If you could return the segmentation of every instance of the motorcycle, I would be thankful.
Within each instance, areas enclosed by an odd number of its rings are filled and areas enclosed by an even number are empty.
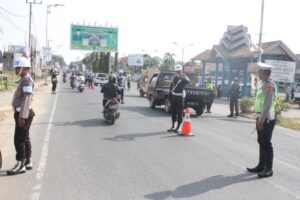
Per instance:
[[[79,83],[78,81],[78,89],[81,94],[84,90],[85,88],[85,86],[84,82],[80,81]]]
[[[109,125],[112,125],[116,122],[114,121],[120,117],[119,102],[120,100],[118,98],[114,98],[112,99],[107,101],[105,105],[103,115],[104,115],[105,123]]]

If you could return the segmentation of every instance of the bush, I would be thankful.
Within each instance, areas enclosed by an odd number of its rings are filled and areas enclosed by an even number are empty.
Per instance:
[[[281,111],[288,111],[290,108],[291,107],[289,103],[284,101],[281,97],[277,97],[276,101],[275,112],[276,115],[280,115],[281,113]]]
[[[242,98],[240,101],[240,108],[242,113],[246,113],[253,112],[254,100],[255,99],[249,98]]]

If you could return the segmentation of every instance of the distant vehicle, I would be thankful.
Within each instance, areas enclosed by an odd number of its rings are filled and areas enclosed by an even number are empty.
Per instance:
[[[94,81],[94,85],[98,86],[102,86],[101,87],[105,84],[108,83],[108,74],[104,73],[98,73],[94,78],[93,83]]]
[[[149,100],[150,108],[155,108],[155,106],[165,105],[165,112],[170,113],[170,105],[169,94],[170,86],[174,77],[174,73],[170,72],[161,72],[159,73],[154,73],[150,81],[149,86],[147,90],[147,99]],[[188,107],[193,108],[198,116],[202,115],[206,103],[212,101],[214,97],[214,91],[209,89],[198,87],[197,88],[190,85],[188,85],[185,90],[186,91],[186,95],[184,104],[184,108]]]
[[[297,104],[298,102],[300,107],[300,83],[296,84],[295,89],[294,96],[294,100]]]

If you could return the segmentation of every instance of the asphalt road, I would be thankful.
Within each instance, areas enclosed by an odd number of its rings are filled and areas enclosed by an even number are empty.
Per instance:
[[[95,91],[87,90],[81,94],[77,91],[70,89],[69,84],[60,83],[57,94],[53,95],[47,90],[37,93],[35,97],[37,114],[32,125],[31,135],[33,146],[33,154],[34,170],[29,171],[25,174],[14,176],[6,176],[5,171],[14,165],[14,150],[12,138],[14,125],[12,120],[1,121],[0,147],[4,156],[4,165],[0,172],[0,200],[26,199],[57,200],[133,200],[148,199],[153,200],[176,199],[203,199],[207,200],[216,199],[279,200],[300,199],[300,136],[299,132],[293,131],[279,127],[275,128],[273,139],[275,153],[274,168],[274,176],[267,179],[259,179],[253,174],[245,172],[245,168],[255,166],[258,159],[258,146],[256,142],[256,133],[251,134],[254,128],[254,121],[246,118],[230,119],[226,118],[228,110],[226,103],[216,101],[212,108],[213,114],[205,114],[199,118],[192,117],[192,129],[195,137],[182,137],[165,132],[170,126],[170,116],[164,113],[162,109],[150,109],[147,100],[138,96],[137,90],[126,92],[125,104],[121,106],[121,116],[114,126],[105,126],[101,112],[102,97],[97,87]]]

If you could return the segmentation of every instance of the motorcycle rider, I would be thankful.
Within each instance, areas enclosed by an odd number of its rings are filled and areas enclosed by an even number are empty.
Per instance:
[[[66,82],[67,72],[65,72],[67,71],[63,72],[63,82],[65,83]]]
[[[119,88],[121,93],[120,92],[121,96],[121,104],[124,104],[124,93],[126,81],[126,76],[125,78],[123,70],[119,70],[119,74],[117,79],[118,85]]]
[[[172,125],[170,129],[168,129],[168,132],[173,132],[178,133],[178,131],[183,120],[183,113],[184,103],[185,93],[184,89],[185,87],[190,81],[188,77],[182,74],[182,66],[180,65],[176,65],[175,68],[175,75],[171,84],[170,89],[169,98],[171,98],[171,107],[172,121]],[[178,122],[177,125],[176,129],[174,129],[176,120]]]
[[[75,86],[75,82],[77,77],[76,76],[74,72],[73,71],[70,77],[70,84],[72,88],[72,90]],[[74,87],[73,88],[73,86],[74,86]]]
[[[101,93],[105,94],[104,95],[103,102],[103,108],[105,108],[106,102],[111,99],[118,97],[121,93],[121,92],[116,82],[116,76],[113,74],[112,73],[109,77],[109,81],[101,88]]]

